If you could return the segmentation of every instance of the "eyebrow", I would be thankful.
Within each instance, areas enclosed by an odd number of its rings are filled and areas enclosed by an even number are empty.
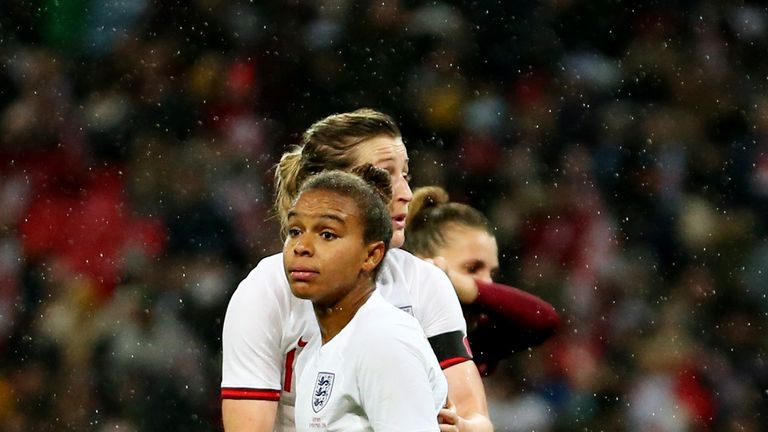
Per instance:
[[[320,214],[319,217],[321,219],[329,219],[337,222],[343,224],[345,224],[345,219],[335,214],[327,213],[323,214]],[[290,210],[287,215],[287,219],[290,219],[299,215],[301,215],[299,213],[294,210]]]
[[[379,159],[376,160],[376,164],[393,161],[395,160],[395,158],[390,156],[391,157],[387,157]]]
[[[391,156],[385,158],[376,160],[376,161],[374,165],[386,162],[393,162],[397,159],[396,158]],[[405,159],[404,157],[404,163],[407,168],[410,160],[407,156]]]
[[[333,220],[342,224],[345,224],[345,219],[337,215],[333,214],[322,214],[318,217],[321,219],[328,219]]]

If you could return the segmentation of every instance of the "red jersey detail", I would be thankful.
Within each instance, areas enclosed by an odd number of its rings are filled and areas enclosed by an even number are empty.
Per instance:
[[[291,386],[293,371],[294,364],[296,352],[296,347],[290,351],[286,354],[285,369],[285,374],[284,378],[283,389],[287,392],[292,392]]]
[[[471,359],[464,357],[453,357],[444,360],[440,363],[440,367],[443,369],[450,367],[463,362]]]
[[[308,341],[304,341],[301,336],[297,343],[298,347],[293,349],[286,354],[285,369],[285,374],[283,386],[283,390],[290,393],[293,390],[291,385],[294,368],[295,356],[298,348],[302,348],[307,345]]]
[[[280,398],[280,390],[262,389],[236,388],[221,388],[221,399],[246,399],[263,400],[278,401]]]

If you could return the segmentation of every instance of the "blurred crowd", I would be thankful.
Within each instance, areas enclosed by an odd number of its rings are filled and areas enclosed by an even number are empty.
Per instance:
[[[0,429],[4,431],[219,431],[220,330],[228,297],[255,262],[281,248],[272,212],[272,166],[310,123],[331,113],[368,106],[392,114],[402,127],[410,153],[413,185],[443,184],[454,199],[483,209],[496,227],[502,265],[498,280],[531,292],[554,304],[565,321],[558,335],[543,345],[512,356],[486,383],[492,417],[498,431],[756,431],[768,428],[768,296],[768,9],[760,1],[682,0],[630,2],[600,0],[488,1],[214,0],[5,0],[0,11]]]

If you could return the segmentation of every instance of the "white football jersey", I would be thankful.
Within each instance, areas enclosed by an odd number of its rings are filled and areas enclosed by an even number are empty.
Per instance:
[[[388,303],[375,291],[343,329],[327,343],[322,344],[320,335],[316,334],[298,357],[297,364],[296,430],[300,432],[365,431],[435,431],[439,429],[437,417],[439,411],[446,401],[447,381],[418,322],[411,316]]]
[[[263,258],[239,285],[229,302],[224,323],[222,339],[223,353],[221,395],[222,399],[254,399],[279,401],[275,430],[289,432],[294,430],[295,380],[294,368],[297,355],[311,338],[319,332],[310,301],[296,298],[292,295],[283,265],[282,253]],[[387,302],[413,315],[417,320],[426,336],[431,337],[457,331],[466,336],[466,326],[458,299],[448,277],[437,267],[399,249],[387,251],[377,282],[377,290]]]

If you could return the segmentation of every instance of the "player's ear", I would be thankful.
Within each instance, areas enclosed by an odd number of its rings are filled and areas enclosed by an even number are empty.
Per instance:
[[[385,247],[383,241],[378,241],[368,245],[366,249],[366,258],[363,264],[363,270],[370,272],[374,270],[381,262],[385,254]]]

